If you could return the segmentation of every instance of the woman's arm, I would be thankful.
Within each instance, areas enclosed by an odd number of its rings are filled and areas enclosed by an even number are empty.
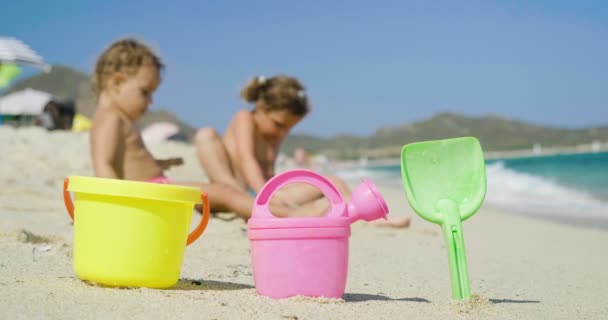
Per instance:
[[[174,166],[178,166],[183,165],[183,158],[179,157],[175,158],[163,159],[155,159],[157,164],[160,166],[163,171],[167,170]]]
[[[255,129],[252,114],[248,111],[240,111],[235,116],[233,121],[237,158],[238,159],[234,159],[240,170],[241,174],[250,188],[257,193],[262,189],[266,181],[264,177],[262,169],[259,162],[255,156],[255,138],[254,140]]]

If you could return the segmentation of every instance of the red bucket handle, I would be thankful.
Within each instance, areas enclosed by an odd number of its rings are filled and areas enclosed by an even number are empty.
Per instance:
[[[71,198],[70,193],[68,190],[69,178],[65,178],[64,180],[63,187],[63,198],[66,209],[68,213],[72,220],[74,220],[74,206]]]
[[[189,245],[198,239],[202,234],[206,228],[208,224],[210,217],[210,206],[207,192],[203,192],[201,197],[203,204],[203,209],[202,216],[201,220],[197,226],[188,236],[186,245]]]

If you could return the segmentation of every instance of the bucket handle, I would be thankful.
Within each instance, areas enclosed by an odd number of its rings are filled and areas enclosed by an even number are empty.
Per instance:
[[[68,190],[69,178],[65,178],[64,180],[63,187],[63,198],[66,209],[68,213],[72,220],[74,220],[74,207],[70,194]]]
[[[201,196],[203,207],[202,217],[201,220],[197,226],[188,236],[186,245],[188,246],[199,238],[202,234],[206,228],[208,224],[210,216],[210,206],[207,192],[202,192]]]
[[[206,192],[201,193],[201,198],[203,206],[203,211],[201,220],[197,226],[188,236],[186,245],[189,245],[198,239],[202,234],[206,228],[208,224],[210,216],[210,208],[208,196]],[[68,188],[69,182],[69,178],[65,178],[63,186],[63,197],[65,206],[69,216],[74,220],[74,206]]]

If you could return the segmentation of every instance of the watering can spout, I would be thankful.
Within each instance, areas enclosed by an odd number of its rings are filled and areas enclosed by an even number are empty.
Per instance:
[[[388,212],[388,207],[384,199],[378,191],[374,184],[370,180],[364,179],[353,192],[350,202],[348,204],[348,216],[351,224],[361,219],[367,221],[371,221],[382,218],[385,219]]]

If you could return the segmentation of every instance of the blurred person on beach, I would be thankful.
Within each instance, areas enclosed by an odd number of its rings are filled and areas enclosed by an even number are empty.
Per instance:
[[[189,182],[173,182],[164,175],[164,171],[183,163],[182,158],[162,159],[155,159],[144,144],[140,133],[134,124],[147,110],[152,100],[153,94],[161,82],[161,73],[163,65],[159,57],[145,45],[133,39],[124,39],[113,43],[101,55],[97,61],[93,77],[93,87],[98,99],[98,106],[92,122],[90,141],[91,153],[95,175],[99,177],[181,185],[199,188],[208,194],[212,212],[234,212],[245,219],[249,219],[254,199],[228,184]],[[271,209],[282,213],[286,212],[287,208],[275,207]],[[201,207],[197,205],[197,210],[201,211]]]
[[[261,76],[254,77],[240,92],[242,98],[247,102],[253,104],[253,110],[246,109],[240,110],[234,115],[222,137],[213,127],[206,127],[199,130],[195,138],[197,154],[202,167],[212,183],[220,183],[231,187],[253,198],[275,174],[275,165],[281,144],[290,132],[310,111],[309,100],[304,87],[296,78],[285,75],[278,75],[268,78]],[[319,189],[306,184],[290,184],[277,191],[270,202],[276,205],[291,208],[288,216],[301,216],[297,209],[307,216],[320,216],[325,212],[329,204]],[[346,201],[350,201],[351,191],[344,181],[334,175],[326,177],[334,184]],[[409,218],[399,221],[383,221],[388,225],[396,227],[405,227],[409,225]]]
[[[294,162],[297,167],[302,168],[310,168],[311,164],[311,159],[309,153],[303,148],[299,147],[294,150],[293,155]]]

